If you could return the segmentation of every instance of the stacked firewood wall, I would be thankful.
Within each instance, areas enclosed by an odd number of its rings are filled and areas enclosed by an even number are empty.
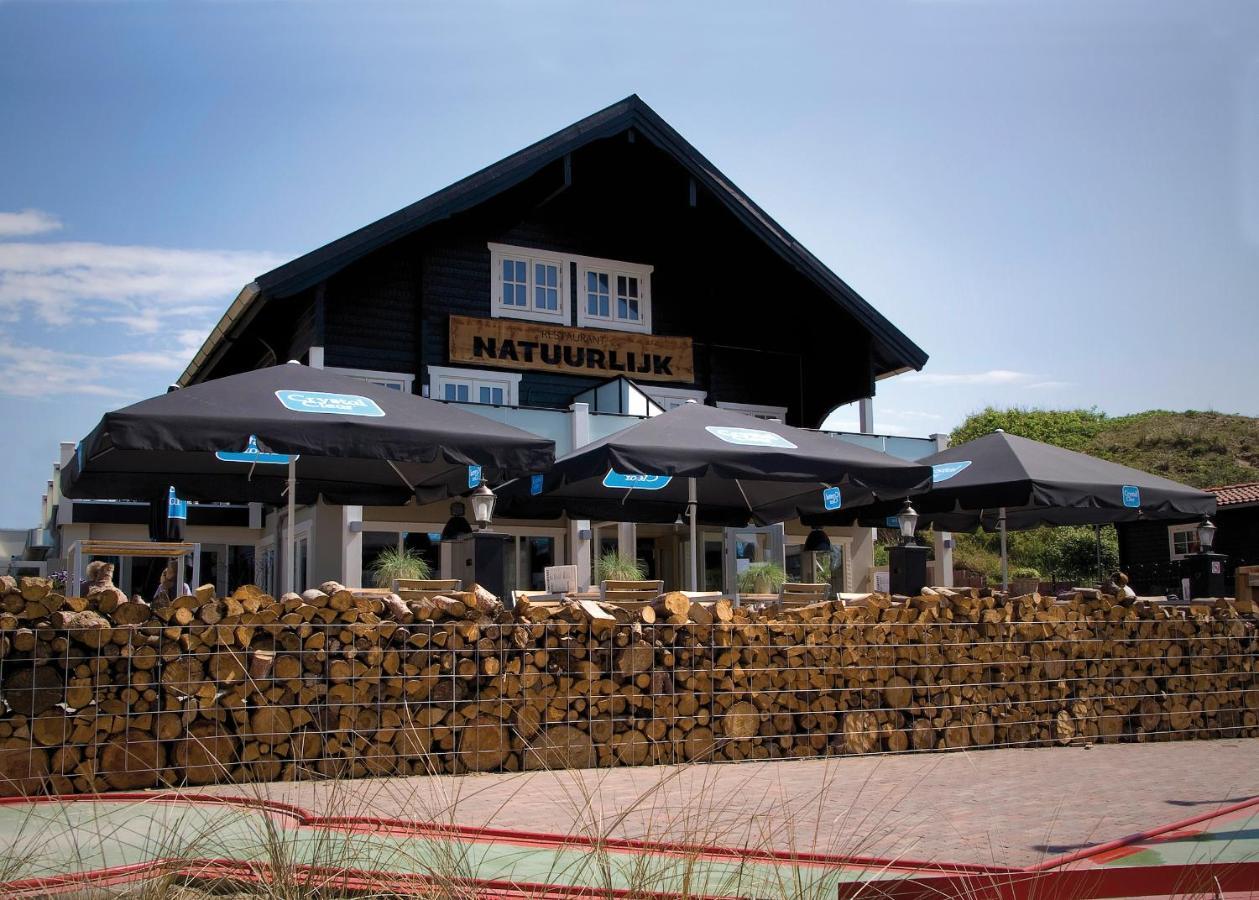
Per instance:
[[[520,606],[510,611],[482,589],[416,601],[351,591],[336,584],[275,599],[250,586],[218,598],[210,585],[158,607],[127,598],[111,586],[82,598],[64,598],[43,578],[0,581],[0,793],[76,793],[214,782],[652,764],[1108,741],[1143,741],[1259,735],[1256,611],[1248,601],[1217,600],[1188,606],[1123,600],[1088,590],[1057,598],[936,590],[905,600],[874,594],[853,605],[833,601],[795,609],[737,607],[727,600],[696,602],[677,592],[631,609],[586,600]]]

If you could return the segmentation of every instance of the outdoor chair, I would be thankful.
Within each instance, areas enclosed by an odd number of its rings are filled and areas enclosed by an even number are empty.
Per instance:
[[[830,595],[830,585],[826,583],[788,583],[782,585],[779,595],[779,604],[785,607],[809,605],[827,600]]]
[[[599,600],[606,603],[616,603],[652,601],[663,592],[663,580],[606,580],[599,583]]]

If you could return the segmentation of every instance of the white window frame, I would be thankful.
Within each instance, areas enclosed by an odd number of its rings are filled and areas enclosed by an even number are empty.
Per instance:
[[[666,387],[658,387],[653,385],[637,384],[643,393],[659,404],[666,412],[689,401],[693,401],[699,404],[704,404],[708,393],[701,390]]]
[[[717,401],[716,407],[725,409],[756,417],[783,423],[787,412],[787,407],[756,404],[749,404]]]
[[[314,549],[312,523],[309,519],[298,523],[294,526],[292,546],[295,553],[298,546],[302,541],[306,541],[306,549],[305,572],[297,573],[295,566],[293,570],[297,578],[306,585],[306,589],[313,587]],[[283,564],[287,567],[289,563],[286,559]],[[291,589],[296,590],[297,585],[293,585]],[[287,550],[288,544],[286,539],[285,548]]]
[[[274,538],[270,536],[254,543],[255,561],[255,582],[267,593],[273,595],[277,593],[278,585],[278,565],[279,559]]]
[[[1188,533],[1192,535],[1195,542],[1197,541],[1197,534],[1198,524],[1192,523],[1193,524],[1170,525],[1167,527],[1168,535],[1168,540],[1169,556],[1171,560],[1177,561],[1186,559],[1196,554],[1177,553],[1176,548],[1175,535],[1179,534]]]
[[[840,536],[827,532],[828,538],[833,545],[838,544],[842,547],[843,567],[843,579],[842,591],[846,593],[852,592],[854,577],[852,559],[852,550],[853,538],[849,536]],[[788,533],[784,535],[784,558],[788,548],[797,547],[803,552],[803,545],[807,542],[808,536],[799,534]]]
[[[555,323],[566,325],[570,323],[568,278],[570,257],[552,252],[512,245],[488,243],[491,259],[491,316]],[[505,257],[527,261],[527,290],[529,302],[525,307],[508,306],[503,303],[503,288],[502,265]],[[534,307],[534,266],[537,262],[558,267],[558,308],[554,310],[539,310]]]
[[[469,403],[480,403],[475,398],[481,386],[499,387],[504,389],[504,406],[519,406],[519,385],[523,374],[492,370],[435,366],[431,365],[427,367],[429,380],[428,396],[433,399],[444,400],[444,389],[447,384],[467,384],[469,388]]]
[[[376,385],[389,388],[396,384],[401,393],[412,393],[415,378],[415,374],[380,370],[372,370],[336,367],[327,367],[324,371],[345,375],[363,380]]]
[[[577,326],[632,332],[652,333],[651,276],[655,268],[649,265],[591,257],[578,256],[573,258],[577,264]],[[639,297],[640,319],[636,322],[621,319],[616,316],[616,303],[617,297],[615,280],[618,274],[637,278],[640,286]],[[592,272],[606,272],[609,276],[609,317],[592,315],[587,312],[586,293],[587,273]]]
[[[520,551],[520,540],[532,537],[546,537],[555,540],[555,566],[568,564],[568,531],[564,528],[538,526],[534,524],[506,525],[496,521],[494,525],[494,532],[512,536],[515,550],[517,569],[514,580],[519,584],[523,581],[523,555]],[[443,522],[363,521],[362,532],[398,533],[397,546],[402,549],[402,533],[440,533],[445,526]],[[436,577],[453,577],[452,541],[439,541],[440,555],[440,566]]]

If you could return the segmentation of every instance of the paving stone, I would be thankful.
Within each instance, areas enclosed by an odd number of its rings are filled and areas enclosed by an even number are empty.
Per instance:
[[[706,765],[284,783],[199,788],[198,793],[261,796],[329,815],[380,816],[568,834],[579,833],[938,862],[1026,865],[1073,850],[1207,812],[1259,794],[1259,739],[913,754]]]

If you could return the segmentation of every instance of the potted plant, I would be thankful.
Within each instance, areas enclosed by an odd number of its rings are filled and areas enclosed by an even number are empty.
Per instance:
[[[423,580],[431,577],[431,569],[428,563],[413,549],[386,548],[380,552],[370,566],[370,571],[377,588],[391,589],[396,579],[410,579]]]
[[[646,567],[636,559],[613,552],[606,552],[600,556],[596,566],[596,580],[600,582],[607,581],[638,581],[646,579]]]
[[[1038,590],[1040,582],[1040,573],[1035,568],[1027,567],[1017,567],[1010,571],[1010,594],[1015,597],[1033,593]]]
[[[738,576],[737,585],[740,594],[766,594],[779,592],[786,579],[786,574],[783,568],[774,562],[756,562],[751,564]]]

